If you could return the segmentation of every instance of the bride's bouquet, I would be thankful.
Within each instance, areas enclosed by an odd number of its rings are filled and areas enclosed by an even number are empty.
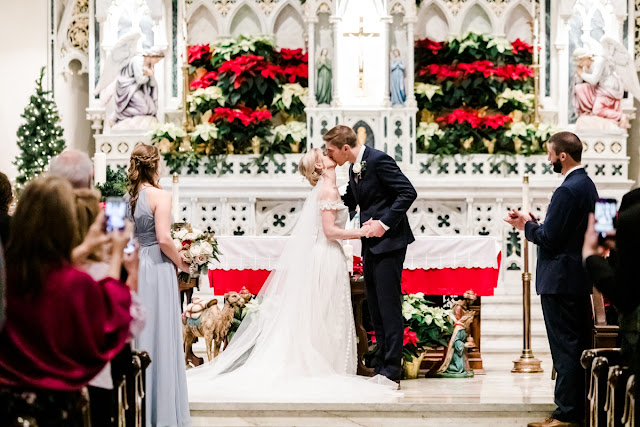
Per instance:
[[[207,273],[210,263],[214,260],[219,262],[218,256],[219,252],[216,239],[213,237],[213,233],[207,233],[192,227],[188,224],[175,224],[171,234],[176,248],[182,259],[191,267],[188,273],[182,271],[179,275],[179,279],[184,282],[189,282],[191,277]]]

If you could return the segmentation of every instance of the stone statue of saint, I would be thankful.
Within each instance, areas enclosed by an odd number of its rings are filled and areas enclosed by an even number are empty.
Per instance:
[[[460,300],[454,309],[454,315],[457,319],[454,325],[454,329],[447,350],[443,364],[438,370],[435,376],[439,377],[454,378],[460,378],[473,377],[474,373],[469,366],[467,356],[467,348],[475,346],[473,339],[469,337],[469,329],[476,312],[470,309],[466,310],[463,306],[465,300]]]
[[[141,34],[134,32],[121,37],[116,43],[105,59],[105,65],[95,90],[101,101],[109,113],[109,124],[114,129],[147,129],[157,121],[156,115],[158,110],[158,84],[155,78],[154,66],[164,57],[163,51],[158,48],[148,49],[142,52],[138,52],[138,44]]]
[[[406,100],[405,79],[404,73],[405,69],[405,64],[400,55],[400,51],[396,48],[392,52],[392,57],[390,63],[391,72],[390,73],[390,92],[392,105],[404,105]]]
[[[315,93],[318,104],[330,104],[332,99],[332,70],[331,61],[328,55],[328,49],[323,48],[317,61],[316,62],[317,77],[316,84]]]
[[[141,55],[137,55],[132,58],[127,66],[122,69],[117,79],[115,91],[115,103],[116,107],[114,112],[113,119],[116,123],[125,119],[140,116],[155,116],[158,109],[158,93],[157,82],[154,75],[154,67],[165,55],[159,50],[150,50]]]

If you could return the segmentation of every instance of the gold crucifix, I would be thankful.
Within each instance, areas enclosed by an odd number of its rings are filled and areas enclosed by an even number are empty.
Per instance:
[[[364,81],[363,64],[362,47],[361,42],[362,38],[375,37],[379,37],[381,33],[365,33],[363,26],[363,19],[362,15],[359,19],[360,26],[358,33],[343,33],[343,37],[358,37],[360,44],[360,51],[358,57],[358,88],[363,91]]]

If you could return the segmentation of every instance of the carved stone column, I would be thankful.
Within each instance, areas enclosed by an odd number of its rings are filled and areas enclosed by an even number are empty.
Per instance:
[[[335,107],[340,106],[339,91],[338,89],[337,78],[339,71],[338,65],[339,61],[338,48],[339,50],[340,43],[338,43],[339,31],[339,25],[341,21],[341,17],[331,16],[329,20],[332,26],[333,40],[333,49],[332,72],[332,100],[331,105]]]
[[[317,103],[315,95],[316,66],[315,61],[316,56],[315,47],[315,26],[318,21],[318,18],[314,16],[307,19],[308,25],[307,27],[308,31],[308,50],[307,48],[308,56],[308,99],[307,106],[311,107],[315,107]]]
[[[414,87],[415,68],[414,49],[414,26],[416,21],[416,17],[406,17],[403,22],[407,25],[407,48],[406,71],[406,83],[407,85],[406,89],[407,95],[406,106],[411,107],[416,107],[417,103],[415,98]]]
[[[391,107],[390,92],[390,56],[389,47],[390,25],[392,21],[392,17],[388,16],[381,19],[384,24],[383,39],[383,45],[384,59],[383,63],[384,71],[384,86],[383,105],[386,107]]]

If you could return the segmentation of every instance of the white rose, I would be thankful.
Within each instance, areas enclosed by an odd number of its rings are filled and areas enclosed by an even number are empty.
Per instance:
[[[193,232],[196,236],[200,237],[203,233],[203,231],[195,228],[192,228],[192,234]]]
[[[187,233],[187,230],[183,229],[180,229],[174,232],[174,236],[178,239],[180,239],[182,240]]]
[[[189,254],[192,258],[196,259],[195,258],[202,254],[202,250],[200,246],[195,244],[191,246],[189,250]]]
[[[183,238],[181,239],[186,240],[194,241],[196,240],[198,236],[194,233],[193,232],[185,234]]]
[[[176,250],[180,251],[182,248],[182,244],[180,240],[178,239],[173,239],[174,245],[176,249]]]
[[[188,264],[191,262],[191,258],[187,250],[183,250],[179,252],[179,254],[184,262]]]
[[[361,172],[362,167],[361,163],[355,163],[352,168],[353,172],[357,174]]]
[[[213,254],[213,249],[212,245],[205,241],[204,241],[200,243],[200,246],[203,254],[205,254],[209,255]]]
[[[199,265],[203,265],[207,263],[208,261],[208,256],[204,254],[201,254],[197,256],[196,260]]]

